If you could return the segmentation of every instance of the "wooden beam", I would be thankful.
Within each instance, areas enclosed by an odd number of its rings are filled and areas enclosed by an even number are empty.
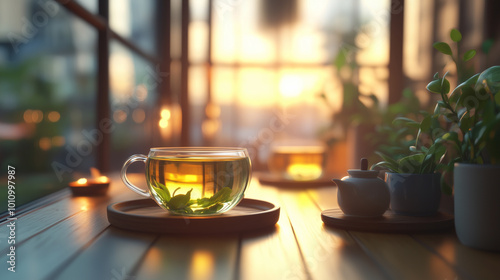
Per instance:
[[[74,1],[70,0],[54,0],[56,1],[73,14],[81,19],[87,23],[95,27],[100,31],[108,29],[108,37],[116,40],[132,51],[136,54],[149,61],[153,63],[158,63],[158,58],[152,55],[145,52],[132,41],[127,38],[125,38],[111,30],[108,20],[109,18],[109,14],[107,19],[99,13],[96,15],[90,12],[85,8],[78,3]],[[99,6],[101,3],[99,0]]]
[[[96,109],[97,113],[96,128],[100,129],[101,122],[105,122],[107,120],[111,122],[109,84],[109,28],[98,29],[97,64],[97,86]],[[102,133],[102,142],[97,145],[97,151],[96,156],[97,168],[103,172],[109,172],[110,162],[110,142],[111,135],[108,133]],[[106,21],[109,17],[109,5],[108,0],[100,0],[98,6],[98,13],[100,17]]]
[[[158,95],[157,104],[154,115],[152,118],[153,146],[160,146],[166,144],[161,141],[161,137],[158,125],[162,108],[172,103],[171,78],[170,72],[171,58],[170,54],[171,42],[170,34],[171,22],[171,0],[156,0],[156,12],[155,16],[156,34],[156,51],[159,61],[154,67],[159,67],[161,73],[169,73],[169,75],[162,77],[158,84],[157,91]]]
[[[388,104],[392,104],[398,102],[401,96],[405,83],[403,71],[403,42],[404,20],[404,0],[391,0],[390,36],[390,46],[389,69],[389,89]]]
[[[181,35],[181,82],[180,103],[182,114],[181,146],[190,146],[190,107],[188,95],[188,81],[189,59],[188,53],[189,51],[188,31],[189,25],[189,1],[182,1]]]

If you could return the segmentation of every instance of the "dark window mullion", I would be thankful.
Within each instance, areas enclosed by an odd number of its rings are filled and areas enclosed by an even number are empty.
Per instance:
[[[98,44],[97,55],[98,59],[97,68],[97,97],[96,101],[97,115],[96,129],[100,129],[101,123],[107,120],[111,121],[110,106],[109,77],[109,28],[98,29]],[[96,156],[97,160],[97,167],[103,172],[109,172],[110,139],[111,135],[108,133],[102,133],[103,136],[102,141],[97,147],[97,152]],[[106,27],[109,17],[109,5],[108,0],[99,0],[98,12],[100,17],[106,21]]]
[[[182,2],[181,36],[181,82],[180,103],[182,115],[181,145],[185,146],[189,146],[190,142],[190,112],[189,108],[188,87],[188,80],[189,60],[188,53],[189,49],[188,44],[188,40],[189,16],[189,0],[186,0]]]

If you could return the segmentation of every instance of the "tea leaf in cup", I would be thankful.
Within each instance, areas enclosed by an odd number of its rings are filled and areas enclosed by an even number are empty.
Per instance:
[[[217,203],[207,208],[197,210],[193,213],[202,214],[210,214],[217,213],[223,206],[223,204],[221,203]]]
[[[196,202],[200,207],[204,207],[204,209],[200,209],[194,212],[196,213],[207,214],[211,213],[215,213],[220,210],[223,206],[223,203],[229,201],[232,190],[228,187],[224,187],[212,196],[213,197],[207,198],[202,198],[197,200]]]
[[[158,196],[162,199],[164,203],[168,203],[170,201],[171,197],[170,193],[168,189],[164,184],[157,182],[153,181],[153,185],[156,189],[156,192]]]
[[[171,198],[167,205],[168,205],[169,208],[173,210],[177,210],[186,208],[186,205],[187,207],[190,200],[191,194],[191,193],[193,189],[191,189],[185,194],[176,195]],[[175,195],[175,190],[174,193]]]
[[[225,202],[229,200],[230,195],[232,191],[229,187],[224,187],[216,193],[210,198],[211,204],[219,202]]]

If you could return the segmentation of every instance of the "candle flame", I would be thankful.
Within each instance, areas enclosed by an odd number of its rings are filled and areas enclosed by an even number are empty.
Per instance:
[[[107,183],[109,181],[108,177],[104,176],[100,176],[97,180],[98,182],[103,183]]]
[[[83,185],[87,183],[87,179],[85,178],[81,178],[77,180],[77,184]]]

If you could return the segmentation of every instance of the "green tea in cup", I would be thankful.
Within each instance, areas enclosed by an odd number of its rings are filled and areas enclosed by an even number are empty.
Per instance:
[[[220,148],[202,147],[200,148],[153,148],[147,157],[143,155],[133,155],[126,161],[122,170],[122,179],[128,187],[139,194],[153,198],[160,207],[174,214],[193,216],[201,216],[221,214],[236,206],[243,197],[244,192],[250,180],[251,172],[251,163],[246,149],[240,148]],[[148,185],[148,192],[133,186],[126,177],[126,169],[133,161],[144,161],[146,165],[146,177]]]
[[[319,145],[313,146],[276,146],[272,147],[270,155],[268,159],[268,165],[270,172],[285,179],[297,181],[311,181],[320,178],[323,173],[323,168],[325,160],[325,151],[324,147]]]

